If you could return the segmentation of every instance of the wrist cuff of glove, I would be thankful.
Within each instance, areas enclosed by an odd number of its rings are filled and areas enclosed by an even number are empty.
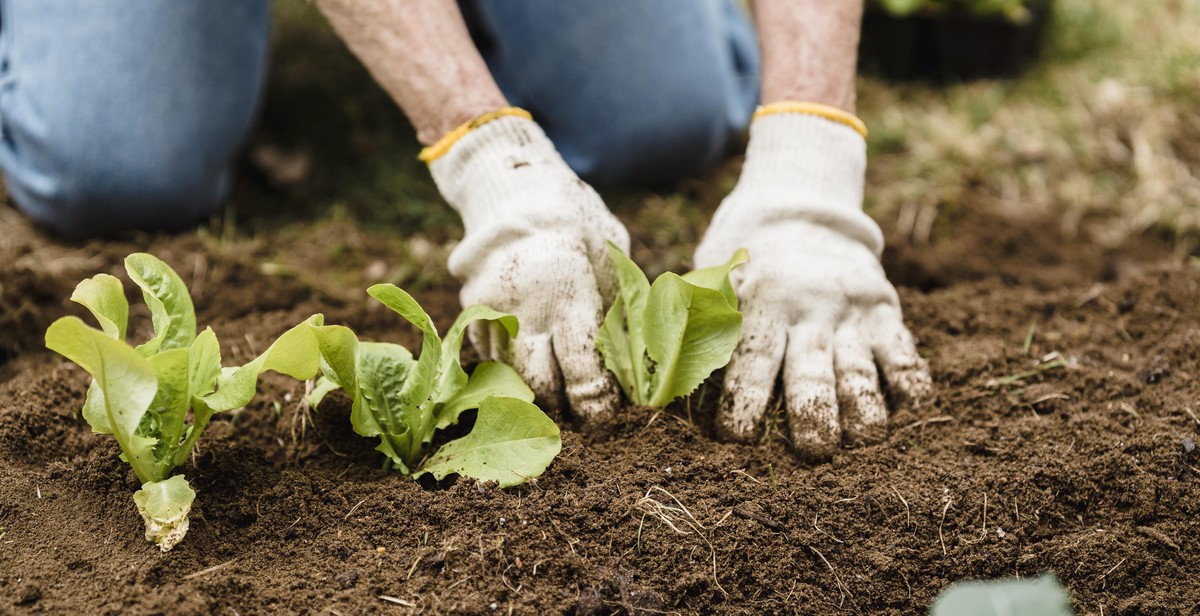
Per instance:
[[[866,143],[861,134],[847,124],[809,113],[774,112],[760,116],[751,123],[750,137],[739,185],[787,196],[787,201],[805,209],[820,211],[861,210],[866,163]]]
[[[456,143],[473,130],[493,120],[504,117],[519,117],[528,120],[532,120],[531,114],[526,110],[516,107],[507,107],[485,113],[456,127],[445,135],[435,143],[422,149],[418,156],[420,161],[430,164],[447,153]]]
[[[818,103],[803,101],[782,101],[758,107],[754,114],[752,119],[756,119],[770,115],[788,113],[804,114],[819,117],[834,122],[843,124],[855,130],[865,139],[868,135],[867,127],[863,121],[855,115],[838,108]]]
[[[785,107],[774,105],[769,112],[758,115],[750,126],[750,139],[742,172],[736,188],[716,213],[711,228],[716,229],[752,226],[766,228],[792,221],[800,221],[828,228],[859,241],[877,254],[882,250],[882,237],[878,227],[862,210],[863,191],[866,162],[866,142],[859,131],[845,122],[809,112],[806,106],[803,111],[784,111]]]

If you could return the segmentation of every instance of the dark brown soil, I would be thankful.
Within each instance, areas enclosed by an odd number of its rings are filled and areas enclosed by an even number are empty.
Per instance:
[[[92,435],[79,415],[88,376],[38,345],[46,324],[71,310],[66,300],[76,280],[98,271],[119,272],[123,254],[149,248],[175,266],[198,291],[199,318],[221,336],[227,364],[248,359],[273,336],[315,311],[366,336],[415,344],[416,335],[358,293],[328,293],[315,280],[336,280],[337,272],[310,271],[308,276],[267,276],[258,266],[269,248],[256,244],[233,249],[204,235],[158,236],[65,248],[34,233],[10,211],[0,210],[0,543],[0,613],[193,614],[332,613],[810,613],[917,614],[954,580],[1056,573],[1073,594],[1080,614],[1200,614],[1200,450],[1200,301],[1200,269],[1171,260],[1165,246],[1146,238],[1112,250],[1058,236],[1052,221],[1019,222],[980,212],[961,214],[951,235],[919,249],[898,244],[884,259],[905,301],[906,315],[934,369],[939,395],[926,409],[897,411],[886,443],[841,453],[827,464],[798,464],[778,429],[757,446],[718,444],[704,429],[718,386],[708,385],[703,399],[659,414],[631,408],[613,436],[580,434],[564,419],[564,452],[536,484],[503,491],[463,480],[438,490],[382,470],[372,444],[349,431],[344,398],[312,418],[297,410],[303,385],[272,374],[248,409],[215,421],[186,472],[199,493],[186,541],[165,555],[145,541],[131,495],[138,485],[110,437]],[[458,310],[455,289],[435,287],[417,294],[444,327]],[[391,262],[399,257],[384,245],[361,252]]]

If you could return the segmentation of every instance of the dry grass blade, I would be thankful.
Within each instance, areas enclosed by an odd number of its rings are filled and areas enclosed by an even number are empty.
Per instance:
[[[720,584],[717,573],[717,565],[715,549],[706,534],[707,529],[673,494],[658,486],[653,486],[633,505],[635,509],[650,517],[657,519],[677,534],[686,535],[693,534],[701,538],[708,547],[711,554],[714,584],[722,594],[728,597],[728,593]],[[659,494],[664,495],[670,503],[654,498]],[[712,527],[716,527],[730,515],[732,510]]]

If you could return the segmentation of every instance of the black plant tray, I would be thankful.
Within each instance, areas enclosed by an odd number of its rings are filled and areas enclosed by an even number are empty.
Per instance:
[[[1030,9],[1031,17],[1026,23],[1018,24],[1003,18],[976,18],[958,15],[917,15],[899,18],[877,11],[869,11],[864,15],[859,55],[860,68],[863,72],[894,80],[925,80],[943,82],[1014,76],[1039,57],[1052,12],[1050,2],[1034,4]]]

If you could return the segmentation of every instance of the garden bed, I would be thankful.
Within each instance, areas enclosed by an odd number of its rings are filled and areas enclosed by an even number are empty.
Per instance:
[[[75,251],[33,237],[19,223],[6,222],[0,294],[5,306],[0,391],[0,612],[129,614],[404,613],[411,611],[486,613],[919,613],[950,583],[964,578],[1027,577],[1052,569],[1074,594],[1079,613],[1193,613],[1200,605],[1198,487],[1200,420],[1200,268],[1175,264],[1153,240],[1137,240],[1115,251],[1057,237],[1052,225],[973,212],[955,222],[956,235],[919,250],[896,242],[884,260],[901,293],[908,319],[932,365],[939,395],[928,408],[895,412],[886,443],[840,453],[829,464],[800,465],[776,430],[757,447],[712,441],[708,425],[717,389],[660,414],[630,407],[614,434],[583,434],[565,425],[563,453],[536,483],[502,491],[463,480],[438,489],[383,470],[373,442],[351,433],[344,396],[330,397],[320,414],[306,415],[298,404],[304,388],[287,378],[266,376],[251,407],[214,421],[186,472],[199,494],[186,540],[165,555],[145,540],[130,494],[139,487],[111,437],[92,435],[80,415],[87,374],[36,344],[49,321],[71,310],[65,301],[75,281],[98,270],[116,272],[133,243],[91,244]],[[416,346],[419,338],[364,295],[329,296],[299,277],[263,276],[253,256],[186,236],[151,236],[137,243],[171,263],[197,292],[198,319],[217,329],[227,361],[248,361],[270,339],[315,311],[366,336]],[[443,328],[458,311],[455,288],[435,286],[416,294]],[[150,326],[135,313],[134,338]]]

